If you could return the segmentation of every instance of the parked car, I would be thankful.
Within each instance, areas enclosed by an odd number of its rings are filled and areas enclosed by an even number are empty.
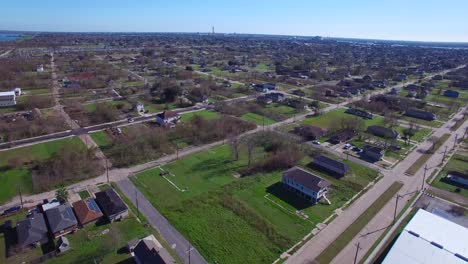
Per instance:
[[[321,145],[321,143],[319,141],[315,140],[311,142],[316,145]]]
[[[346,144],[345,144],[343,148],[346,149],[348,149],[352,147],[352,145],[348,143]]]
[[[9,208],[5,210],[4,211],[2,215],[6,215],[17,212],[18,211],[21,209],[21,206],[17,205],[19,206],[14,206]]]
[[[134,122],[134,119],[132,118],[128,118],[128,122],[130,123]]]

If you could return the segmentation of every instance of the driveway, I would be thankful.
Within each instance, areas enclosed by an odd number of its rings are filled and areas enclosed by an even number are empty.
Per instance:
[[[149,201],[145,197],[134,185],[129,179],[116,182],[120,189],[136,207],[136,196],[138,196],[138,206],[139,210],[146,218],[153,228],[155,228],[164,239],[175,251],[180,258],[186,263],[202,264],[207,263],[197,250],[185,239]],[[188,257],[188,253],[190,249],[190,261]]]

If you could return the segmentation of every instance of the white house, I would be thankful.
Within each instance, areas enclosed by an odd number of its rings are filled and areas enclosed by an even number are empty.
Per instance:
[[[134,106],[138,113],[143,113],[145,112],[144,105],[144,104],[138,101],[134,104]]]
[[[15,88],[14,91],[16,96],[21,96],[22,93],[21,88]]]
[[[173,127],[180,119],[181,118],[179,114],[175,112],[169,111],[165,111],[156,115],[156,122],[161,126],[166,126]]]
[[[321,198],[325,196],[331,183],[299,167],[294,167],[282,173],[282,183],[289,189],[297,193],[301,196],[313,202],[318,202]]]
[[[9,92],[0,92],[0,107],[4,107],[15,106],[17,102],[16,101],[16,96],[15,91],[11,91]]]
[[[42,64],[41,64],[37,66],[37,70],[35,71],[39,72],[43,72],[44,70],[44,68]]]

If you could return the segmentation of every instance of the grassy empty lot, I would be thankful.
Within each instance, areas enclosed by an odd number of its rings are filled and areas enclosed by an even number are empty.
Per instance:
[[[328,129],[332,128],[333,124],[337,122],[339,123],[341,119],[346,118],[360,118],[357,116],[345,113],[345,109],[337,109],[328,112],[320,116],[314,117],[308,117],[301,122],[304,124],[308,124],[320,127],[328,130]],[[375,125],[384,125],[384,117],[377,116],[372,119],[363,119],[366,126]]]
[[[106,131],[104,130],[96,132],[90,134],[91,137],[94,141],[99,147],[105,147],[109,145],[111,143]]]
[[[13,197],[17,195],[20,187],[23,194],[28,194],[32,193],[32,187],[33,187],[30,168],[28,165],[23,165],[16,168],[10,168],[9,161],[15,158],[19,158],[24,159],[24,162],[30,162],[46,160],[50,158],[55,153],[64,145],[67,144],[76,145],[83,144],[79,138],[74,137],[72,138],[62,139],[20,148],[12,149],[13,150],[0,151],[0,204],[4,203]]]
[[[192,112],[184,114],[181,115],[181,121],[184,122],[190,121],[190,120],[196,116],[198,116],[208,120],[212,119],[216,119],[220,117],[220,114],[214,111],[202,110],[203,111]]]
[[[460,154],[454,154],[443,169],[432,183],[434,187],[452,192],[453,192],[457,189],[461,190],[458,194],[468,198],[468,190],[462,187],[454,185],[444,181],[444,179],[449,171],[456,171],[464,173],[467,171],[468,165],[468,157]]]
[[[241,178],[235,178],[236,172],[247,165],[245,150],[241,149],[240,160],[234,161],[230,146],[224,145],[189,156],[161,168],[169,173],[161,176],[161,169],[157,168],[140,173],[131,179],[152,203],[183,235],[189,239],[209,262],[232,263],[271,263],[285,250],[311,231],[314,226],[329,216],[334,210],[342,205],[377,176],[376,172],[356,164],[351,164],[353,172],[340,180],[315,172],[335,184],[330,192],[331,206],[322,203],[312,206],[305,201],[285,191],[281,186],[281,171]],[[264,158],[263,149],[255,149],[254,159],[259,160]],[[306,165],[310,162],[312,158],[305,158],[300,165],[307,169]],[[297,209],[309,216],[306,220],[296,214]]]
[[[240,118],[246,121],[249,121],[261,126],[262,125],[270,125],[275,123],[277,122],[267,117],[262,116],[254,113],[247,113],[243,115]]]
[[[365,226],[392,198],[396,194],[403,184],[399,182],[394,182],[381,196],[348,227],[343,233],[318,256],[316,260],[320,263],[330,263],[337,254],[360,232]]]

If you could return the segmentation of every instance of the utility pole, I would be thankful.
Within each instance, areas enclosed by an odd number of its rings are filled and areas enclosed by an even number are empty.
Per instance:
[[[360,248],[361,250],[360,246],[360,242],[359,241],[356,245],[356,252],[354,260],[354,264],[358,263],[357,262],[357,259]]]
[[[191,264],[191,250],[192,248],[190,242],[189,242],[188,257],[188,263]]]
[[[442,163],[444,162],[446,155],[448,147],[446,144],[444,154],[443,156]]]
[[[400,194],[397,194],[396,199],[395,209],[394,211],[393,224],[395,224],[397,211],[398,206],[398,202],[399,198],[400,198],[404,197],[399,195]]]
[[[176,158],[178,161],[179,157],[179,148],[177,143],[176,145]]]
[[[19,193],[21,205],[21,208],[23,208],[23,201],[22,197],[21,186],[19,186]]]
[[[457,143],[458,135],[457,133],[455,136],[454,144],[452,149],[455,149],[456,143]]]
[[[110,183],[109,174],[108,160],[109,159],[105,158],[106,165],[106,169],[107,181],[108,185]]]
[[[425,180],[427,171],[428,170],[427,165],[428,164],[425,164],[423,178],[422,182],[421,191],[425,190],[424,189]]]
[[[138,197],[138,193],[136,189],[135,190],[135,196],[136,202],[137,216],[139,219],[139,208]]]

